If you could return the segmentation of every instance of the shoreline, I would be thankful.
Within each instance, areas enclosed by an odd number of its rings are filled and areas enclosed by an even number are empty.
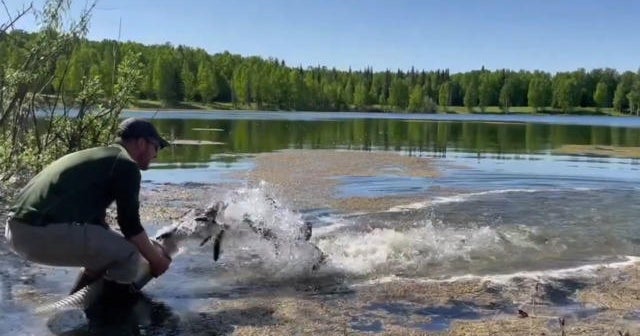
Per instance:
[[[211,113],[235,111],[254,112],[276,112],[280,113],[285,112],[295,113],[302,112],[354,113],[391,114],[426,114],[445,115],[449,114],[458,115],[503,115],[508,116],[519,115],[542,116],[593,116],[626,117],[638,117],[635,115],[622,113],[607,109],[604,111],[596,111],[592,108],[584,107],[578,107],[572,112],[566,113],[559,110],[546,110],[542,112],[537,112],[530,111],[531,107],[521,106],[516,107],[511,111],[503,112],[494,106],[489,108],[483,112],[479,110],[469,111],[463,106],[452,106],[445,110],[439,107],[436,111],[430,112],[422,112],[394,111],[377,108],[342,111],[329,111],[311,110],[307,111],[287,110],[265,108],[263,109],[251,108],[240,106],[235,107],[230,103],[218,103],[213,106],[208,106],[197,103],[184,102],[172,107],[162,107],[159,102],[152,102],[152,103],[133,105],[126,108],[122,111],[139,112],[169,112],[192,111],[207,112]]]

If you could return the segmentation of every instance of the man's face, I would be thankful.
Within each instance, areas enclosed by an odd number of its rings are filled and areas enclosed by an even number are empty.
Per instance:
[[[141,170],[147,170],[152,160],[156,158],[159,150],[159,143],[155,139],[145,138],[141,138],[138,143],[139,149],[139,154],[137,160],[138,165]]]

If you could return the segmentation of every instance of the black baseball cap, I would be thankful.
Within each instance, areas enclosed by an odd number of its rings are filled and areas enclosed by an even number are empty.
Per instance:
[[[170,143],[161,137],[154,126],[147,120],[135,118],[129,118],[122,121],[119,125],[116,134],[119,140],[125,140],[141,138],[147,138],[157,140],[160,149],[168,146]]]

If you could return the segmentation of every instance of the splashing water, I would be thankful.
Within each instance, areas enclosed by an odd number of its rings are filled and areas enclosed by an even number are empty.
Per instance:
[[[328,253],[331,264],[358,279],[378,279],[390,277],[423,278],[434,280],[452,278],[469,275],[488,276],[542,272],[552,272],[590,265],[625,261],[638,252],[631,238],[637,230],[630,212],[622,214],[614,204],[630,197],[638,197],[633,191],[618,191],[583,189],[562,190],[552,187],[544,190],[505,189],[471,193],[465,192],[394,207],[384,212],[349,214],[333,217],[334,223],[313,232],[319,247]]]
[[[271,230],[279,239],[291,241],[303,239],[302,234],[302,229],[305,224],[300,214],[294,212],[282,205],[278,199],[271,195],[267,184],[263,182],[256,188],[244,188],[232,191],[225,197],[225,201],[228,205],[224,215],[224,219],[233,223],[239,223],[243,221],[250,221],[257,227]]]
[[[272,195],[267,184],[263,182],[256,187],[235,190],[226,195],[224,201],[228,205],[221,220],[230,228],[223,244],[223,257],[240,263],[235,272],[240,273],[250,270],[252,274],[244,274],[245,278],[258,278],[277,281],[288,278],[304,277],[310,275],[314,266],[323,258],[322,253],[314,244],[305,240],[305,231],[306,225],[301,215],[291,210]]]
[[[431,200],[420,205],[386,212],[347,214],[329,212],[320,214],[310,242],[304,240],[305,217],[300,213],[292,210],[271,193],[267,184],[263,183],[256,187],[234,190],[225,197],[226,209],[224,222],[231,227],[232,237],[227,237],[223,247],[228,260],[234,260],[226,269],[239,278],[267,281],[331,274],[358,280],[366,280],[397,276],[411,278],[444,279],[468,275],[484,276],[569,268],[597,262],[620,261],[620,258],[574,257],[576,248],[587,248],[574,238],[581,226],[554,224],[556,213],[564,208],[533,212],[516,204],[528,204],[541,197],[558,202],[554,197],[558,192],[562,196],[573,191],[504,190],[478,193],[465,193],[444,199]],[[312,266],[324,253],[326,260],[319,272],[312,273]],[[500,203],[502,212],[487,211],[486,206]],[[571,212],[577,217],[582,213]],[[521,203],[512,204],[515,199]]]
[[[367,232],[349,232],[329,238],[328,236],[318,243],[320,248],[324,251],[332,251],[330,259],[335,266],[357,276],[380,276],[411,273],[413,275],[426,272],[428,268],[432,269],[453,263],[470,262],[477,253],[494,253],[503,250],[502,241],[504,237],[494,229],[486,226],[475,229],[448,228],[434,223],[430,220],[426,220],[421,226],[408,229],[403,231],[393,228],[377,228]]]

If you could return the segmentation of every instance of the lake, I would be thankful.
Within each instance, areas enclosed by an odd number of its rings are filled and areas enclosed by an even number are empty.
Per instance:
[[[313,209],[290,209],[315,216],[314,225],[322,229],[323,236],[318,245],[327,249],[334,262],[355,276],[368,279],[394,275],[438,279],[468,274],[491,275],[548,270],[562,270],[603,262],[625,261],[628,256],[639,256],[640,227],[636,218],[640,212],[639,163],[638,159],[558,154],[555,150],[568,145],[640,147],[640,122],[637,118],[552,116],[488,115],[439,115],[349,113],[225,112],[210,113],[177,111],[157,113],[136,112],[132,115],[153,118],[160,131],[171,139],[204,141],[212,144],[179,144],[161,152],[157,163],[142,176],[146,183],[243,183],[242,173],[255,168],[254,155],[289,149],[320,150],[391,151],[401,155],[427,158],[439,168],[439,177],[401,176],[388,171],[372,176],[334,175],[333,198],[360,198],[410,197],[413,202],[384,211],[350,213],[336,209],[323,209],[312,215]],[[375,260],[352,253],[355,245],[375,256]],[[365,222],[379,229],[366,232],[356,228]]]

